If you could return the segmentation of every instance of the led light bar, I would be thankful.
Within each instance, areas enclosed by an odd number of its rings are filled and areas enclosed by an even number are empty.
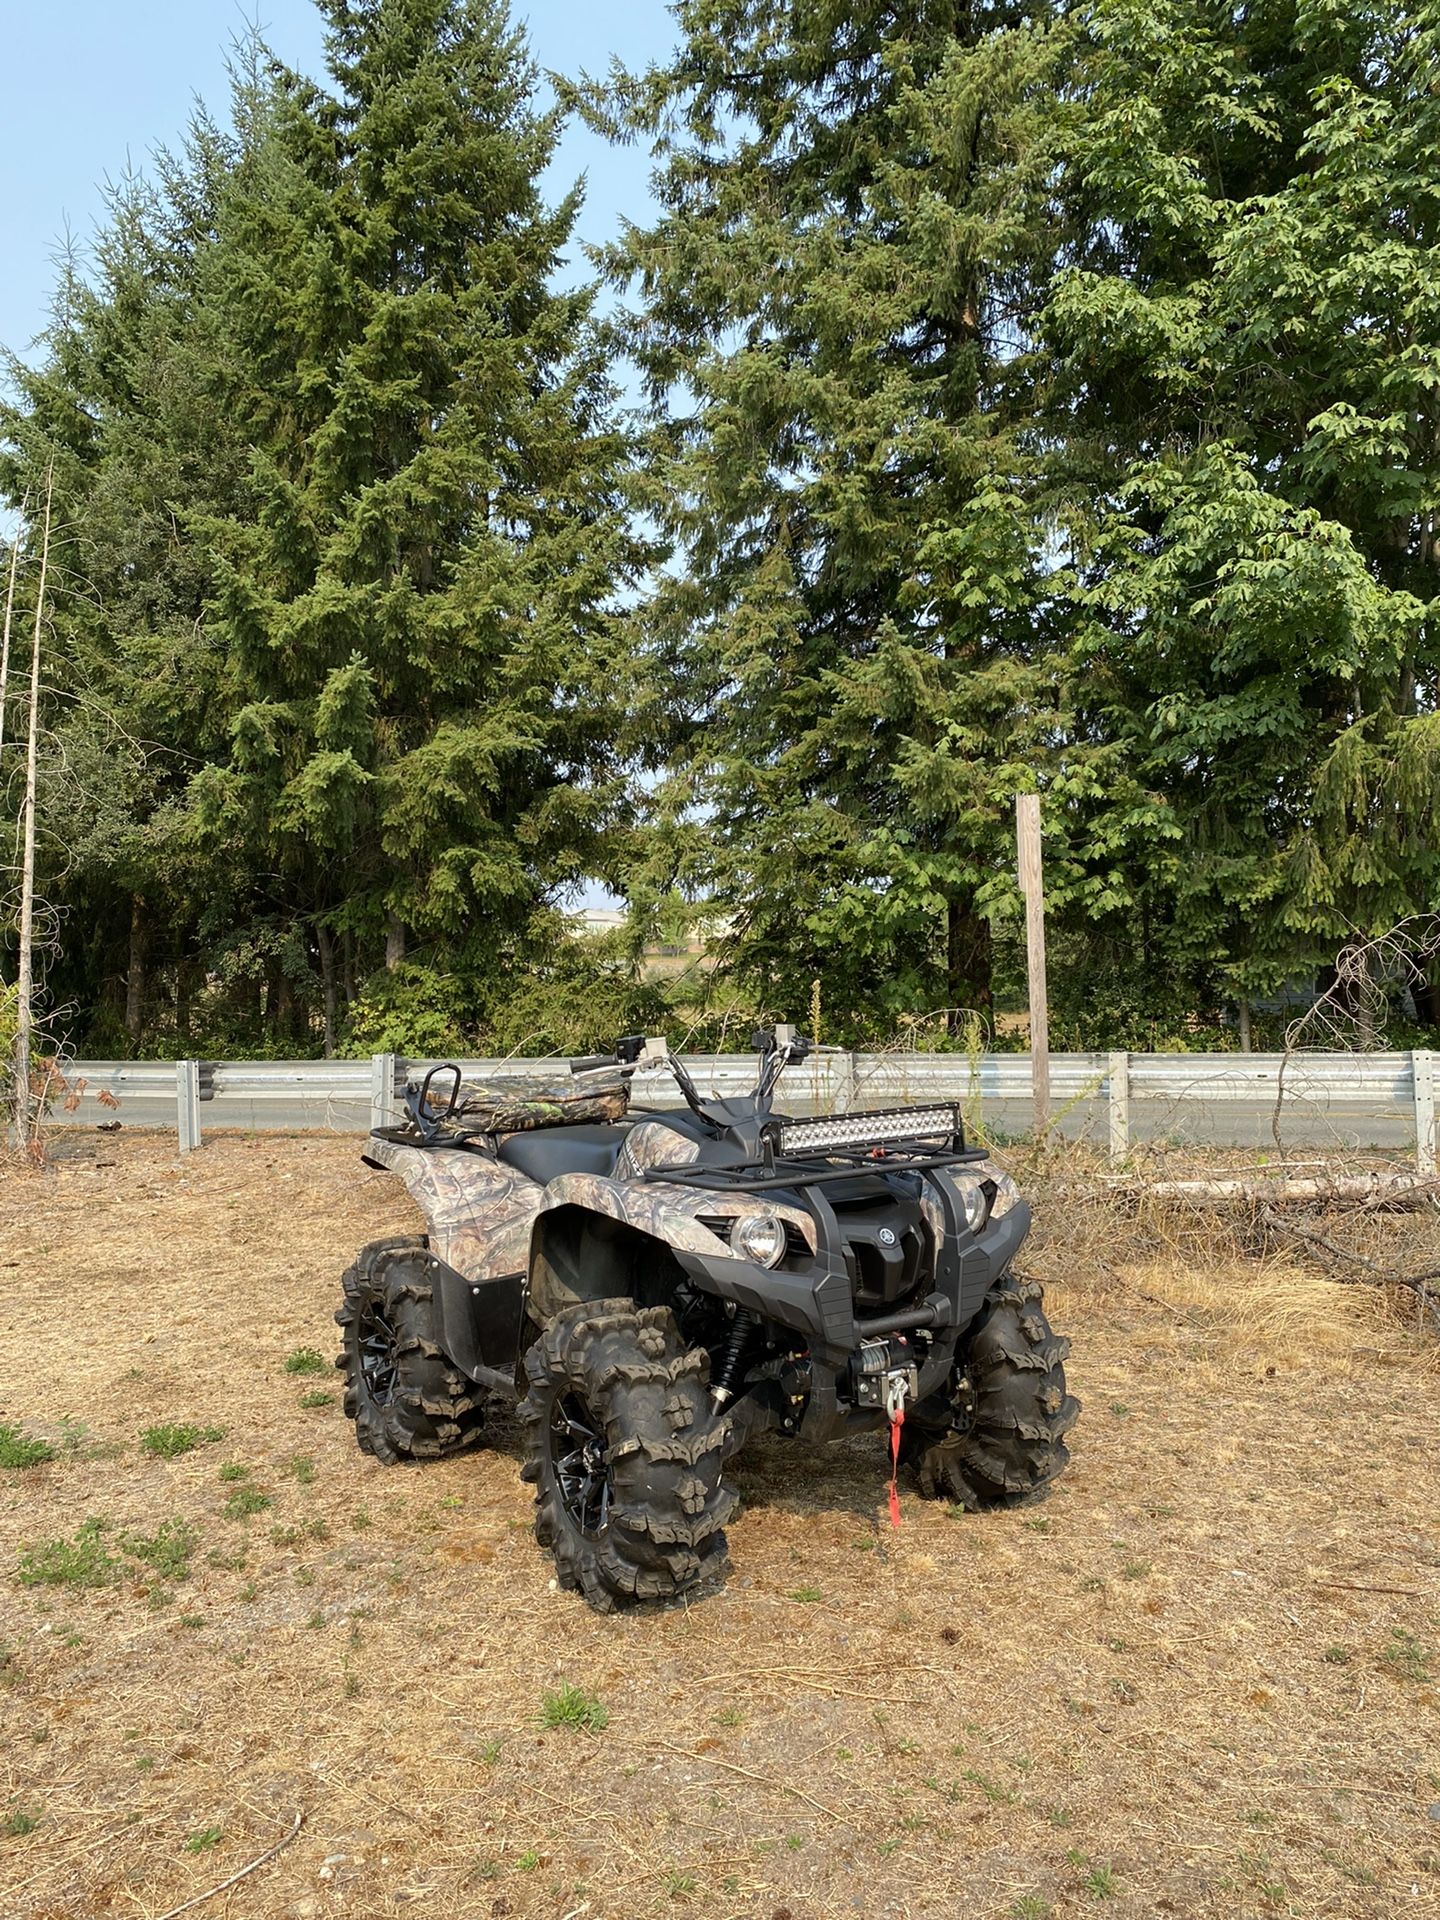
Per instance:
[[[906,1141],[948,1141],[961,1133],[959,1109],[952,1105],[852,1113],[828,1119],[779,1123],[776,1132],[776,1149],[781,1155],[890,1144]]]

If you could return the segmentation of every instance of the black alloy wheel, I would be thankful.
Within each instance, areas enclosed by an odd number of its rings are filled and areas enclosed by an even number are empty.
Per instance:
[[[574,1393],[555,1400],[549,1427],[549,1443],[558,1492],[566,1514],[579,1533],[593,1539],[599,1536],[607,1525],[613,1497],[613,1481],[605,1436],[583,1396]]]
[[[344,1407],[361,1450],[388,1464],[439,1457],[477,1443],[482,1432],[482,1391],[446,1356],[437,1339],[430,1258],[424,1241],[410,1238],[375,1242],[364,1248],[342,1278],[342,1303],[335,1316],[344,1341],[336,1362],[345,1380]]]
[[[377,1407],[388,1406],[394,1395],[398,1374],[398,1339],[381,1303],[374,1299],[365,1301],[357,1314],[356,1339],[361,1372],[370,1398]]]

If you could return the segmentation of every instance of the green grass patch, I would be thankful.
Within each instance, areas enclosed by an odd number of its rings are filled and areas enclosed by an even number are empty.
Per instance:
[[[39,1824],[39,1816],[31,1814],[17,1806],[10,1809],[0,1822],[0,1832],[9,1838],[23,1837],[33,1832]]]
[[[567,1683],[557,1691],[544,1693],[539,1716],[541,1725],[547,1728],[567,1728],[598,1732],[608,1724],[608,1710],[594,1693]]]
[[[329,1538],[329,1527],[325,1521],[317,1517],[297,1524],[275,1526],[270,1530],[271,1543],[282,1548],[293,1547],[308,1541],[323,1541]]]
[[[224,1437],[224,1429],[212,1426],[202,1426],[191,1423],[168,1423],[149,1427],[141,1431],[140,1442],[142,1450],[153,1457],[165,1459],[177,1458],[204,1445],[217,1442]]]
[[[288,1463],[287,1470],[299,1485],[308,1486],[314,1483],[316,1476],[315,1462],[309,1456],[295,1455]]]
[[[184,1844],[184,1850],[191,1854],[197,1854],[217,1847],[223,1836],[222,1829],[215,1827],[208,1827],[196,1831],[188,1836]]]
[[[271,1497],[255,1488],[243,1485],[228,1497],[222,1509],[223,1518],[234,1520],[246,1519],[254,1514],[271,1508],[273,1504]]]
[[[291,1352],[284,1361],[284,1372],[293,1376],[314,1376],[326,1374],[330,1369],[330,1365],[316,1348],[302,1347]]]
[[[1381,1660],[1390,1672],[1400,1678],[1420,1683],[1428,1683],[1432,1678],[1433,1653],[1412,1631],[1398,1627],[1392,1630],[1391,1643],[1382,1651]]]
[[[301,1396],[298,1404],[302,1410],[317,1410],[334,1406],[336,1399],[336,1395],[320,1390],[310,1390]]]
[[[151,1568],[158,1576],[171,1581],[187,1579],[190,1569],[190,1560],[198,1540],[198,1532],[184,1521],[171,1519],[163,1521],[152,1536],[128,1534],[121,1538],[125,1551]]]
[[[103,1542],[104,1523],[93,1516],[82,1523],[71,1540],[56,1538],[36,1544],[22,1551],[19,1559],[18,1576],[22,1585],[63,1587],[79,1590],[100,1588],[114,1581],[122,1562],[107,1551]]]
[[[22,1469],[45,1463],[56,1459],[56,1449],[47,1442],[26,1434],[18,1427],[8,1424],[0,1424],[0,1469]]]
[[[986,1799],[994,1804],[1003,1805],[1015,1804],[1019,1797],[1017,1793],[975,1769],[969,1768],[962,1770],[961,1779],[979,1789]]]

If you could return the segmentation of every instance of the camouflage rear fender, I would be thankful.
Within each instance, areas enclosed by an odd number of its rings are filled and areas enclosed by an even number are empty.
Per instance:
[[[392,1170],[403,1182],[425,1218],[432,1249],[440,1259],[473,1281],[528,1271],[532,1230],[545,1189],[517,1171],[488,1157],[458,1149],[422,1149],[372,1137],[366,1157]]]

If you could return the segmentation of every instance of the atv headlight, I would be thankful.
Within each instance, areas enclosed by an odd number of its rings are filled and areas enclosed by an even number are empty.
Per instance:
[[[1015,1181],[990,1160],[972,1163],[952,1176],[961,1201],[966,1223],[970,1230],[977,1233],[1003,1216],[1017,1204],[1021,1196]]]
[[[783,1221],[771,1212],[737,1217],[731,1236],[730,1246],[739,1255],[757,1264],[768,1267],[777,1266],[786,1253],[786,1235]]]
[[[966,1225],[972,1233],[978,1233],[985,1224],[988,1214],[988,1196],[980,1178],[968,1175],[956,1179],[955,1183],[962,1206]]]
[[[974,1164],[966,1172],[991,1191],[987,1220],[992,1222],[1004,1216],[1021,1200],[1020,1190],[1012,1177],[989,1159]]]

